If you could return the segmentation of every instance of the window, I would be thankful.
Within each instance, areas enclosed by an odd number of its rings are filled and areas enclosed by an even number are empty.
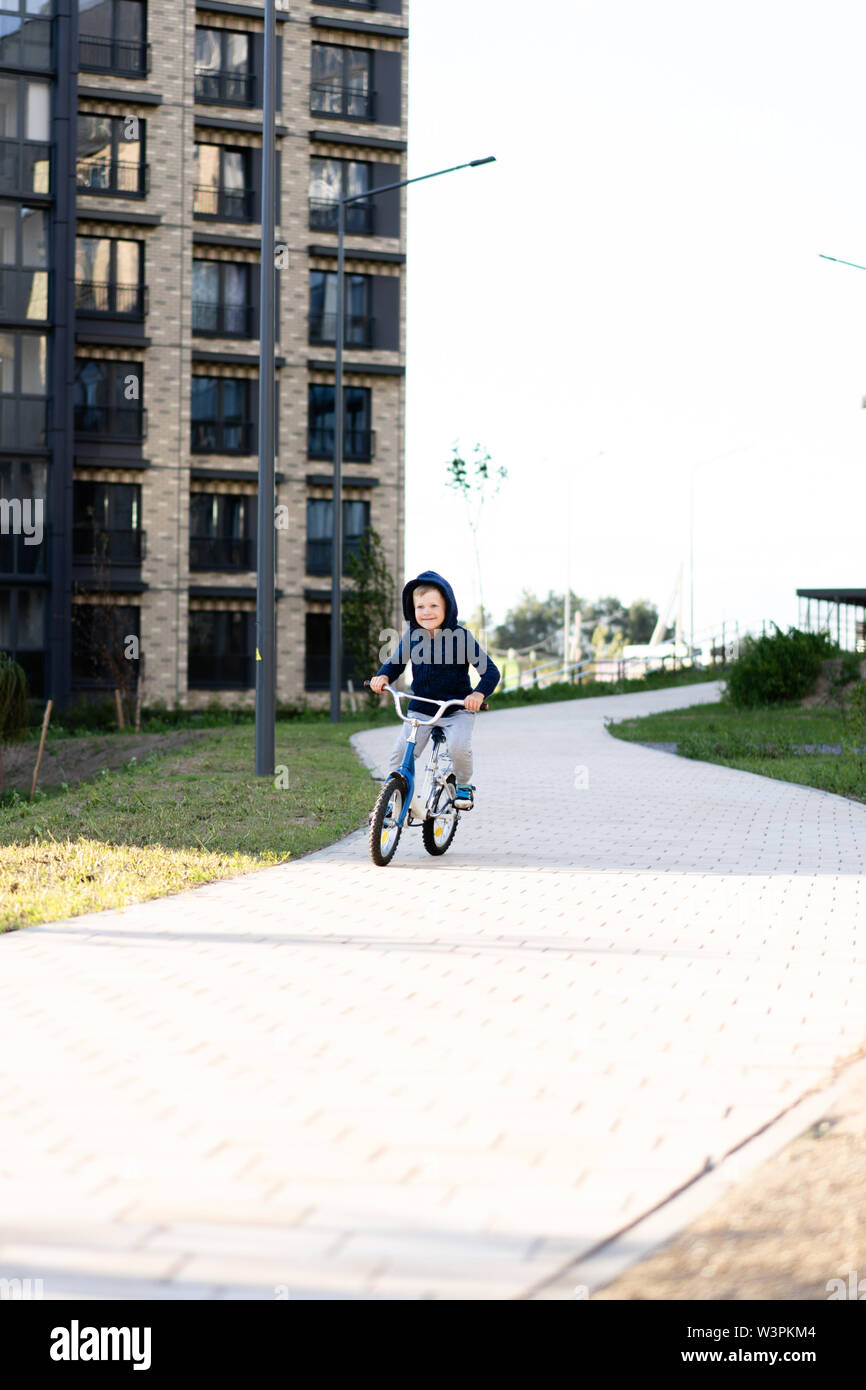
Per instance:
[[[146,309],[146,291],[143,283],[144,243],[139,241],[105,237],[77,236],[76,243],[75,300],[77,313],[84,315],[114,316],[143,319]]]
[[[87,71],[139,76],[145,75],[150,69],[150,45],[146,43],[146,7],[142,0],[79,0],[79,67]]]
[[[51,190],[50,102],[49,83],[10,76],[0,75],[0,193],[25,195],[29,193],[48,194]]]
[[[366,162],[328,158],[311,158],[309,225],[311,229],[336,232],[338,228],[338,216],[337,203],[340,198],[369,193],[371,186],[371,166]],[[345,211],[345,231],[354,234],[371,234],[374,226],[374,204],[371,200],[347,204]]]
[[[29,695],[41,697],[44,693],[46,634],[46,594],[41,588],[0,588],[0,649],[13,658],[23,669],[27,678]]]
[[[252,532],[256,522],[256,496],[204,493],[193,493],[190,500],[190,569],[220,569],[251,570],[255,565]]]
[[[240,378],[193,376],[192,381],[191,418],[191,450],[195,452],[251,454],[255,447],[250,409],[251,380]]]
[[[0,48],[4,65],[11,67],[50,69],[52,65],[51,0],[0,0]]]
[[[48,341],[45,335],[20,332],[0,332],[0,438],[5,448],[44,448],[46,435],[48,380]]]
[[[371,412],[371,389],[363,387],[344,387],[344,433],[343,454],[346,461],[363,462],[372,458],[373,436],[370,426]],[[335,386],[311,384],[308,389],[308,457],[333,459],[335,437]]]
[[[333,501],[329,499],[307,499],[307,544],[306,573],[311,574],[332,574],[333,542]],[[370,522],[370,502],[365,500],[343,500],[343,568],[345,572],[346,560],[349,555],[358,553],[361,539]]]
[[[252,216],[252,196],[250,151],[246,149],[235,149],[224,146],[197,143],[194,147],[194,215],[225,220],[250,220]]]
[[[137,117],[110,116],[86,112],[78,115],[77,187],[80,192],[142,197],[148,190],[148,168],[144,161],[146,121]]]
[[[40,461],[0,459],[0,575],[45,575],[47,568],[46,558],[48,532],[46,511],[47,465]]]
[[[305,688],[310,689],[327,689],[330,684],[330,654],[331,614],[327,613],[307,613],[305,624]],[[356,680],[353,659],[346,646],[344,637],[342,657],[341,685],[345,690],[348,678]]]
[[[140,637],[140,608],[134,605],[106,603],[72,604],[71,617],[71,675],[74,683],[80,687],[110,688],[120,684],[119,676],[128,676],[128,668],[137,663],[125,661],[124,652],[129,636]]]
[[[371,347],[373,342],[373,322],[369,313],[371,277],[363,274],[344,274],[344,346]],[[334,344],[336,340],[337,300],[337,272],[313,270],[310,274],[309,342]]]
[[[76,434],[93,437],[132,442],[141,440],[146,432],[146,416],[142,407],[143,389],[143,367],[142,363],[87,359],[77,359],[74,392],[74,421]]]
[[[11,203],[0,203],[0,319],[47,320],[49,314],[48,215],[45,211]]]
[[[195,33],[195,101],[242,106],[255,105],[255,76],[252,70],[252,36],[248,33],[202,27],[197,27]]]
[[[249,689],[254,686],[253,663],[254,612],[200,611],[192,610],[189,615],[188,684],[191,688]]]
[[[311,102],[310,109],[313,114],[357,120],[373,120],[375,116],[374,94],[372,90],[372,52],[362,49],[329,44],[312,44]]]
[[[249,264],[201,260],[194,260],[192,287],[192,332],[200,335],[250,337],[254,336],[251,296],[251,268]]]
[[[75,481],[73,485],[73,560],[92,563],[96,567],[103,565],[140,565],[144,551],[144,533],[141,528],[141,486],[137,484],[106,483],[91,481]]]

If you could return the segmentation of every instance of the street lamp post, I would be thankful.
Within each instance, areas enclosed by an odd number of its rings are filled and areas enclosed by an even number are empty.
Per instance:
[[[344,257],[345,211],[347,204],[399,189],[414,183],[459,170],[495,162],[493,155],[410,179],[403,180],[358,194],[341,197],[338,204],[338,241],[335,388],[335,429],[333,479],[333,503],[330,681],[330,717],[332,722],[339,722],[341,715],[342,661],[342,477],[344,412],[343,389],[344,304]]]

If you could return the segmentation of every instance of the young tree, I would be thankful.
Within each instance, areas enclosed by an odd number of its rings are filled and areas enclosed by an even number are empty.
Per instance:
[[[27,685],[25,671],[4,652],[0,651],[0,793],[5,789],[5,778],[2,753],[3,746],[21,741],[26,731],[27,701]]]
[[[369,526],[361,538],[357,554],[347,556],[345,571],[354,581],[354,588],[343,599],[343,623],[344,639],[360,682],[365,678],[364,672],[374,673],[380,665],[379,652],[382,645],[382,633],[393,626],[395,607],[395,585],[385,557],[380,536]],[[368,702],[372,705],[378,704],[378,696],[367,690]]]
[[[455,441],[452,457],[446,464],[447,485],[457,491],[464,499],[472,540],[476,569],[479,602],[482,619],[479,641],[485,642],[486,627],[479,545],[479,531],[483,507],[487,499],[495,496],[507,475],[507,471],[503,466],[493,467],[490,453],[480,444],[475,445],[471,467],[460,453]]]

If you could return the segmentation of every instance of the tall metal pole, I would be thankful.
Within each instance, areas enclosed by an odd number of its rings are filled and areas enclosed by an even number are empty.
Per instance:
[[[335,380],[335,429],[333,486],[331,625],[331,646],[330,659],[331,681],[330,717],[333,722],[339,722],[341,713],[342,667],[342,610],[341,606],[342,562],[342,475],[344,416],[343,382],[344,304],[344,257],[345,199],[341,199],[338,206],[338,239]]]
[[[261,238],[259,398],[258,430],[259,435],[257,549],[255,775],[273,777],[275,758],[275,674],[276,652],[275,634],[274,495],[275,377],[274,353],[275,321],[275,110],[276,0],[265,0]]]

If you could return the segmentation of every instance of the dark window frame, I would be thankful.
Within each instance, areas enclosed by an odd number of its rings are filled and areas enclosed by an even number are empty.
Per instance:
[[[376,221],[376,200],[371,196],[367,202],[357,201],[345,207],[345,229],[348,235],[374,235]],[[368,196],[373,191],[373,161],[350,159],[333,156],[312,156],[310,167],[310,184],[312,189],[314,164],[327,162],[337,164],[340,170],[340,197],[346,197],[349,185],[350,169],[353,165],[365,170]],[[338,232],[338,200],[314,198],[311,190],[308,194],[309,226],[311,230]]]
[[[344,347],[367,349],[374,347],[374,320],[371,314],[373,291],[373,276],[368,273],[356,272],[344,272]],[[336,288],[337,271],[310,268],[309,273],[309,295],[308,340],[311,344],[336,345],[336,311],[327,313],[313,308],[314,286],[314,277],[322,277],[322,300],[327,303],[327,284],[332,281]],[[360,290],[363,301],[363,313],[350,313],[352,290]]]
[[[194,336],[201,336],[250,339],[257,336],[255,321],[254,275],[253,271],[258,269],[257,263],[251,262],[213,260],[203,256],[194,256],[193,267],[198,263],[218,266],[219,296],[216,302],[192,300],[192,332]],[[225,284],[227,266],[234,269],[243,268],[246,276],[245,304],[241,306],[228,303],[226,299]],[[201,320],[209,316],[201,312],[198,327],[196,323],[196,310],[197,304],[200,311],[210,307],[215,310],[213,327],[202,326]],[[243,318],[244,328],[240,329],[227,323],[229,310],[242,311],[236,318]]]
[[[326,612],[306,612],[305,617],[305,634],[304,687],[307,690],[324,690],[330,687],[330,635],[331,615],[330,610]],[[346,690],[348,678],[355,680],[353,655],[347,647],[344,635],[341,677],[341,688]],[[311,628],[316,628],[320,630],[314,643],[311,639]]]
[[[5,579],[25,580],[33,576],[46,576],[49,545],[48,498],[49,478],[48,463],[43,459],[0,457],[0,499],[18,499],[22,502],[42,500],[42,542],[38,544],[24,544],[28,538],[23,534],[0,533],[0,575]],[[24,469],[42,471],[41,490],[32,490],[25,484],[21,474]],[[32,508],[30,515],[33,521]]]
[[[83,602],[71,604],[71,619],[72,635],[70,665],[70,675],[73,688],[86,691],[110,691],[116,684],[116,678],[110,671],[96,670],[99,655],[96,649],[101,639],[93,632],[102,633],[102,641],[109,640],[103,636],[107,625],[118,648],[129,635],[141,639],[141,607],[137,605]],[[83,632],[82,611],[89,612],[90,632]],[[130,667],[138,664],[130,661]]]
[[[0,196],[11,197],[47,196],[53,194],[54,176],[54,151],[50,140],[36,140],[18,133],[14,136],[0,136]],[[49,112],[53,103],[52,84],[50,80],[12,72],[2,74],[5,81],[17,81],[16,129],[19,133],[27,127],[27,90],[30,85],[47,87],[49,96]],[[47,166],[47,187],[34,188],[36,167],[43,164]],[[27,181],[22,176],[25,168],[29,168],[30,177]],[[14,177],[9,177],[7,167],[13,168]]]
[[[187,685],[190,690],[251,689],[255,686],[254,664],[255,613],[247,610],[216,610],[195,608],[188,612],[188,640]],[[240,650],[225,650],[230,644],[230,625],[226,620],[232,618],[242,618]],[[206,657],[210,658],[209,669],[215,674],[202,676],[201,669],[208,669]],[[200,651],[204,653],[205,660],[193,671]],[[194,634],[195,625],[204,630],[198,635]],[[215,619],[211,624],[203,622],[205,618]]]
[[[9,598],[9,643],[0,645],[0,649],[8,655],[22,667],[27,677],[29,695],[39,697],[44,694],[46,657],[48,653],[48,628],[50,609],[48,586],[19,584],[15,585],[3,585],[1,601]],[[25,594],[30,601],[36,599],[42,603],[42,647],[21,647],[18,639],[19,619],[18,609],[20,596]]]
[[[306,513],[306,546],[305,571],[307,575],[331,575],[333,553],[333,498],[308,498]],[[358,499],[343,497],[343,534],[342,573],[346,573],[346,562],[349,556],[357,554],[364,534],[370,529],[370,500],[366,498]],[[315,508],[326,516],[329,522],[324,528],[326,536],[310,538],[311,511]],[[361,508],[363,518],[360,529],[350,528],[347,518],[351,508]]]
[[[217,384],[217,414],[213,417],[194,418],[191,410],[190,421],[190,453],[201,454],[249,455],[255,453],[257,448],[255,418],[253,414],[252,387],[258,388],[257,380],[245,377],[212,377],[204,373],[194,373],[193,380],[206,380]],[[226,417],[224,411],[224,394],[226,382],[243,385],[245,389],[245,416],[238,420]],[[203,442],[196,443],[196,426],[214,426],[214,444]],[[233,447],[226,446],[225,430],[239,430],[239,443]]]
[[[147,312],[147,289],[145,271],[145,239],[112,235],[94,235],[87,233],[76,235],[76,260],[78,243],[82,241],[104,241],[109,243],[109,277],[106,283],[79,280],[76,273],[75,284],[75,310],[77,315],[84,317],[113,318],[138,321],[143,320]],[[121,242],[138,247],[138,274],[136,282],[130,285],[120,283],[117,278],[117,246]]]
[[[373,86],[375,73],[375,50],[341,44],[313,41],[311,49],[310,114],[319,118],[376,124],[376,93]],[[341,72],[338,88],[341,106],[339,111],[327,110],[315,105],[314,96],[317,86],[320,90],[335,89],[335,85],[315,76],[316,53],[325,49],[333,50],[341,54]],[[352,98],[360,95],[347,86],[345,78],[346,55],[357,57],[363,54],[367,60],[367,87],[363,95],[366,106],[365,114],[359,114],[348,109]]]
[[[144,366],[143,362],[85,357],[75,357],[75,380],[73,390],[74,432],[76,436],[102,441],[114,441],[135,444],[140,443],[147,433],[147,416],[144,407]],[[108,394],[113,396],[119,380],[127,375],[137,375],[139,380],[139,396],[136,404],[119,406],[113,400],[106,404],[78,400],[80,374],[88,364],[95,364],[105,371],[105,380],[109,382]],[[133,430],[115,428],[121,415],[129,419],[133,426]],[[93,428],[101,419],[106,420],[106,427]],[[90,424],[82,425],[81,420],[87,420]]]
[[[3,201],[2,206],[13,211],[15,223],[14,261],[0,260],[0,322],[30,322],[39,326],[52,322],[52,256],[51,252],[52,226],[49,208]],[[42,217],[44,226],[45,264],[24,263],[24,213]],[[40,316],[32,312],[36,304],[45,310]]]
[[[79,40],[78,65],[81,71],[105,74],[114,73],[123,76],[147,76],[151,69],[151,45],[147,40],[149,15],[147,0],[122,0],[125,4],[136,3],[142,12],[141,39],[128,40],[118,35],[119,0],[101,0],[111,7],[111,36],[91,35],[82,31],[79,12]],[[105,55],[105,61],[100,61],[98,55],[101,50]],[[86,47],[88,43],[93,51],[88,57]]]
[[[253,222],[255,192],[254,179],[253,151],[250,147],[225,145],[209,141],[195,141],[195,147],[217,148],[220,152],[219,164],[221,173],[217,186],[193,184],[193,217],[215,221],[224,221]],[[244,183],[241,189],[227,188],[224,175],[224,159],[227,154],[241,154],[244,167]],[[205,201],[204,194],[215,195],[216,211],[208,211],[196,206],[198,202]],[[237,200],[241,209],[240,214],[230,200]]]
[[[343,453],[345,461],[364,463],[371,461],[374,455],[375,435],[372,425],[373,413],[373,396],[371,387],[344,386],[344,430]],[[307,457],[313,459],[333,459],[335,424],[314,423],[314,419],[329,415],[334,416],[336,385],[327,383],[308,383],[308,412]],[[354,393],[363,393],[364,411],[359,412],[350,408],[349,396]],[[350,424],[352,416],[359,413],[366,415],[366,424],[360,426]],[[324,408],[320,394],[325,392],[331,392],[331,409]],[[320,397],[320,408],[314,408],[316,395]]]
[[[194,60],[194,101],[202,104],[231,106],[243,108],[255,108],[258,104],[256,99],[257,85],[257,74],[255,70],[255,34],[245,30],[215,29],[211,26],[195,24],[195,34],[206,31],[218,35],[220,42],[220,68],[216,70],[208,69],[199,69]],[[228,37],[244,37],[247,41],[247,52],[246,67],[241,76],[226,66],[225,52]],[[238,81],[240,76],[246,87],[246,95],[238,96],[225,95],[225,89],[230,89],[230,81]],[[199,86],[199,79],[216,78],[217,95],[205,95]]]
[[[105,564],[113,569],[120,567],[139,569],[145,554],[146,534],[142,526],[142,486],[137,483],[74,479],[73,484],[72,555],[74,564],[96,565]],[[102,517],[97,516],[95,507],[89,517],[84,515],[85,508],[81,505],[87,488],[103,493]],[[125,520],[121,490],[132,494],[132,520],[138,523],[129,526],[119,525],[118,521]]]
[[[190,556],[189,567],[191,571],[252,571],[256,564],[255,553],[257,498],[255,494],[241,493],[215,493],[197,490],[190,495]],[[217,526],[211,526],[206,530],[196,529],[195,514],[197,510],[195,503],[199,498],[207,498],[212,507],[215,500],[219,517]],[[240,534],[234,534],[234,528],[226,526],[228,503],[243,502],[243,528]]]
[[[146,160],[146,118],[138,117],[139,140],[139,158],[137,163],[119,159],[119,151],[122,146],[134,143],[123,139],[121,134],[125,116],[86,110],[78,112],[78,118],[91,116],[111,123],[111,153],[108,162],[108,182],[103,185],[83,182],[80,177],[82,166],[105,167],[107,161],[89,156],[83,156],[76,152],[76,189],[79,194],[140,199],[146,196],[149,191],[149,166]],[[121,187],[120,170],[134,171],[135,177],[128,180],[135,187]]]
[[[17,452],[27,449],[43,449],[46,441],[52,391],[50,338],[46,332],[32,332],[16,327],[2,326],[0,333],[13,339],[15,346],[13,369],[13,391],[3,391],[0,384],[0,438],[5,449]],[[23,341],[30,338],[45,339],[46,382],[44,392],[24,392],[22,388],[23,366]]]

